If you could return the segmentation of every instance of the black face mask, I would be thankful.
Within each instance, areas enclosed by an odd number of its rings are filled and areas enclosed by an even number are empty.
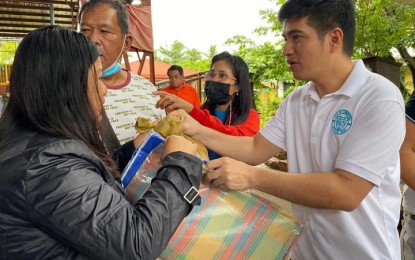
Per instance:
[[[207,97],[208,100],[213,104],[223,105],[227,103],[231,100],[231,96],[229,95],[230,85],[231,84],[212,81],[205,81],[205,93]]]

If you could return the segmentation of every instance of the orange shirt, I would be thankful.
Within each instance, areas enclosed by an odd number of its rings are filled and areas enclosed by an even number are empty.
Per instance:
[[[183,82],[182,84],[182,88],[178,90],[177,90],[172,86],[171,85],[167,87],[162,89],[164,91],[173,94],[194,105],[194,107],[199,108],[200,106],[200,99],[194,87]]]

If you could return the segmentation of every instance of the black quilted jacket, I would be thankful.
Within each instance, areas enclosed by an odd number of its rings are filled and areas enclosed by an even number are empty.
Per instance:
[[[14,133],[12,145],[6,149],[0,151],[0,259],[154,259],[158,257],[183,218],[189,213],[191,207],[169,182],[160,179],[153,182],[149,190],[135,205],[131,205],[126,199],[123,191],[99,159],[84,145],[77,141],[60,139],[31,132],[22,132]],[[183,180],[191,183],[198,188],[201,174],[201,162],[195,157],[179,152],[171,154],[164,159],[164,164],[170,164],[158,173],[179,174]]]

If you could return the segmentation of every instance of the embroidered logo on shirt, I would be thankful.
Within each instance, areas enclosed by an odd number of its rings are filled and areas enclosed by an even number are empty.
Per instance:
[[[337,135],[341,135],[345,133],[351,128],[352,124],[352,116],[351,114],[348,110],[342,109],[336,113],[332,120],[332,129],[333,133]]]

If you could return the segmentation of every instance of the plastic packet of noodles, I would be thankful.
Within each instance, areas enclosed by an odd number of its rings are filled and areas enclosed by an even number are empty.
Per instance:
[[[128,201],[133,204],[143,195],[150,185],[152,179],[156,174],[161,165],[161,159],[163,155],[165,139],[153,130],[151,130],[143,141],[139,147],[137,147],[130,160],[123,172],[121,178],[121,182],[126,192]]]

